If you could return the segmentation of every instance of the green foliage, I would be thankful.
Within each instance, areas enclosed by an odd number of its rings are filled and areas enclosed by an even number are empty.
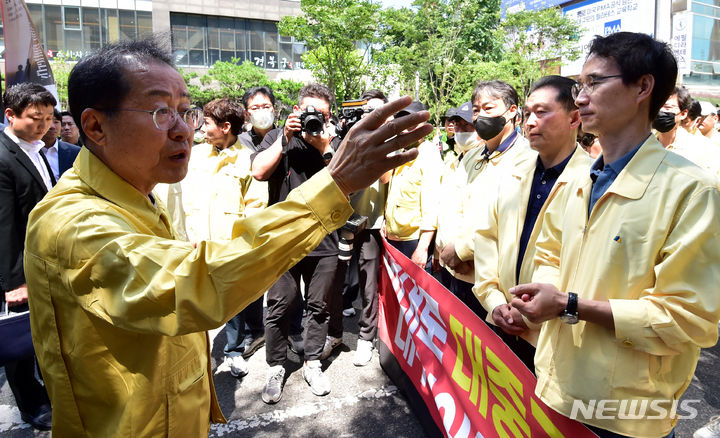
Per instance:
[[[485,60],[491,61],[497,59],[501,48],[499,42],[493,39],[493,31],[498,25],[500,18],[500,0],[414,0],[412,8],[390,9],[383,11],[381,32],[382,36],[382,49],[373,53],[373,58],[377,63],[399,65],[399,81],[404,92],[416,92],[420,100],[427,103],[437,123],[447,108],[461,104],[452,99],[470,93],[472,88],[474,65]],[[419,78],[420,85],[416,91],[416,83]]]
[[[199,106],[203,106],[211,100],[226,97],[240,101],[245,91],[253,86],[267,86],[272,89],[279,103],[280,108],[292,106],[303,83],[287,79],[276,81],[270,80],[264,70],[256,66],[250,61],[239,63],[238,58],[228,62],[218,61],[209,69],[207,74],[200,76],[196,73],[186,73],[181,69],[180,71],[188,87],[193,103]]]
[[[558,66],[562,58],[577,59],[578,52],[574,45],[580,30],[573,20],[564,18],[558,9],[548,9],[541,11],[526,11],[508,15],[504,21],[500,22],[500,0],[414,0],[412,8],[383,10],[380,29],[381,49],[373,51],[372,58],[375,63],[397,66],[397,79],[403,92],[418,95],[419,99],[428,104],[436,124],[448,108],[457,106],[470,99],[474,85],[479,80],[499,79],[512,84],[523,97],[532,83],[548,71]],[[416,90],[416,77],[420,84]]]
[[[366,77],[373,76],[373,70],[365,60],[368,49],[377,41],[377,34],[380,6],[369,0],[301,0],[302,15],[283,17],[277,26],[281,35],[288,35],[305,42],[308,51],[303,55],[304,64],[313,74],[317,81],[326,85],[333,91],[338,102],[343,100],[355,98],[367,88]]]
[[[60,106],[65,111],[68,107],[68,103],[67,86],[70,72],[75,63],[70,61],[64,56],[63,52],[59,52],[57,57],[50,62],[50,64],[57,89]]]

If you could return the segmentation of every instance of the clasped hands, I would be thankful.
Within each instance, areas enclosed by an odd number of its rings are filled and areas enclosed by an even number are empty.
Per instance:
[[[496,306],[492,312],[493,322],[505,332],[512,335],[520,335],[528,329],[522,317],[533,323],[541,323],[556,318],[565,310],[568,300],[568,295],[560,291],[552,284],[540,283],[529,283],[513,287],[508,292],[514,296],[510,303]]]

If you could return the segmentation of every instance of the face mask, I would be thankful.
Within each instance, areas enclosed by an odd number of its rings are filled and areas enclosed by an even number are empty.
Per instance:
[[[664,133],[668,132],[673,129],[676,125],[675,119],[676,115],[670,112],[660,111],[651,126],[659,132]]]
[[[258,110],[254,111],[249,120],[252,125],[256,128],[262,130],[268,129],[273,125],[274,119],[274,113],[269,110]]]
[[[481,141],[477,137],[476,132],[456,132],[454,137],[455,139],[455,149],[460,153],[464,153],[473,148],[480,145]]]
[[[503,113],[503,115],[491,117],[478,115],[474,123],[477,134],[484,140],[489,140],[497,136],[502,130],[508,121],[503,116],[509,109]]]

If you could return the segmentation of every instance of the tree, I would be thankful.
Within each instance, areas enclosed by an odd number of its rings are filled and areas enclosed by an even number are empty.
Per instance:
[[[399,82],[405,93],[416,91],[419,99],[428,105],[437,123],[447,108],[459,105],[463,101],[453,101],[457,96],[467,94],[461,91],[472,87],[474,66],[483,60],[494,61],[502,54],[502,45],[495,40],[493,31],[497,28],[500,18],[500,0],[414,0],[412,8],[390,9],[383,11],[381,31],[382,36],[381,49],[372,53],[375,62],[399,66]],[[416,76],[420,83],[419,89],[415,90]]]
[[[318,81],[328,86],[338,101],[355,98],[367,87],[366,80],[374,71],[366,60],[367,52],[376,41],[380,6],[368,0],[301,0],[302,16],[284,16],[277,26],[280,34],[294,37],[305,42],[307,50],[303,57],[304,63]]]
[[[540,11],[525,11],[508,15],[504,21],[500,22],[500,5],[498,0],[415,0],[411,9],[390,9],[383,12],[380,49],[373,52],[373,62],[397,66],[399,83],[404,92],[412,94],[416,91],[420,100],[427,103],[436,124],[448,108],[457,106],[470,99],[474,84],[480,80],[498,79],[507,82],[516,88],[522,99],[527,93],[531,84],[549,70],[558,66],[562,59],[576,59],[578,54],[574,44],[581,30],[575,22],[562,16],[559,10],[552,8]],[[416,90],[416,76],[420,84]]]
[[[73,62],[69,62],[66,56],[61,52],[59,52],[57,57],[52,61],[50,63],[57,90],[60,107],[64,110],[68,110],[68,97],[67,88],[70,71],[71,71],[75,63]]]
[[[572,19],[564,17],[559,8],[549,8],[538,11],[523,11],[508,15],[497,32],[496,40],[505,41],[505,55],[500,62],[504,70],[512,73],[509,81],[517,90],[522,97],[526,97],[532,84],[546,72],[560,67],[563,59],[575,60],[580,56],[580,51],[576,44],[583,29]]]

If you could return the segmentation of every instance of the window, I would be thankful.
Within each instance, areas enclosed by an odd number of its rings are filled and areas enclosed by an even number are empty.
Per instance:
[[[170,18],[174,56],[177,66],[211,66],[217,61],[230,61],[236,57],[240,63],[248,59],[257,66],[273,70],[293,70],[298,63],[293,59],[300,56],[305,50],[304,45],[296,42],[290,37],[278,35],[277,23],[269,21],[175,13],[171,13]]]
[[[100,49],[102,44],[101,40],[100,27],[99,10],[96,8],[82,7],[82,29],[84,45],[84,51],[91,51]]]
[[[140,11],[136,11],[137,23],[137,29],[138,37],[142,39],[151,36],[153,32],[152,27],[152,12]]]
[[[137,39],[137,29],[136,24],[135,11],[129,10],[119,10],[119,25],[120,39],[124,40],[129,39]]]
[[[55,52],[62,50],[64,50],[63,29],[63,23],[61,7],[57,6],[44,5],[45,29],[46,34],[45,35],[46,38],[45,49]]]
[[[69,7],[65,6],[63,9],[63,26],[64,30],[81,30],[80,15],[80,7]]]

